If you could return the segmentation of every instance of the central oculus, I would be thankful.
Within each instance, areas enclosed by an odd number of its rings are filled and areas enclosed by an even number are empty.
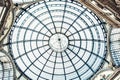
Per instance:
[[[68,45],[68,38],[63,34],[57,33],[59,34],[55,34],[51,36],[49,42],[50,48],[54,50],[56,52],[62,52],[67,49]]]

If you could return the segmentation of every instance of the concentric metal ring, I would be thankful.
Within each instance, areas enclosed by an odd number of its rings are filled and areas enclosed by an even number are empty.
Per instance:
[[[22,73],[21,75],[25,74],[24,75],[33,80],[75,80],[73,79],[80,80],[85,80],[89,79],[92,75],[96,73],[105,59],[106,49],[106,36],[104,26],[104,22],[101,21],[97,16],[84,6],[77,2],[74,2],[62,0],[50,0],[45,1],[41,1],[37,3],[31,5],[26,8],[21,8],[21,11],[15,21],[14,25],[11,30],[9,37],[9,40],[11,44],[9,47],[11,51],[11,54],[16,64],[19,68]],[[55,41],[55,44],[51,41]]]

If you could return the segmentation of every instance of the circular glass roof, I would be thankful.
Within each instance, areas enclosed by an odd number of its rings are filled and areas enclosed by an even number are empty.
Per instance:
[[[1,50],[0,53],[0,80],[14,80],[14,75],[15,77],[14,73],[15,73],[13,68],[14,68],[11,61],[10,62],[10,57],[9,59],[8,55],[5,55],[7,54],[3,52],[5,51]]]
[[[98,18],[97,16],[84,6],[78,2],[74,2],[62,0],[47,0],[45,1],[41,1],[37,3],[31,5],[26,8],[21,8],[21,12],[18,14],[9,36],[9,41],[11,45],[9,47],[12,56],[16,65],[22,73],[21,76],[24,75],[30,79],[35,80],[86,80],[90,78],[91,76],[95,74],[102,64],[105,59],[106,49],[106,36],[104,26],[105,23]]]
[[[115,66],[120,66],[120,29],[118,28],[112,28],[111,32],[110,41],[110,47],[112,56],[114,63]]]

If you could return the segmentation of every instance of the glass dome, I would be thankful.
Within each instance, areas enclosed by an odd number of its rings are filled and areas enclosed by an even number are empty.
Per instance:
[[[2,52],[4,51],[0,51],[0,80],[13,80],[14,78],[14,72],[12,63],[9,58],[5,53]]]
[[[18,14],[13,26],[9,35],[9,41],[11,45],[9,47],[13,59],[17,66],[21,72],[21,76],[24,75],[30,79],[35,80],[86,80],[88,79],[96,73],[101,66],[104,60],[105,60],[106,50],[106,33],[104,27],[104,22],[100,20],[97,16],[84,6],[78,2],[67,0],[69,1],[63,0],[44,0],[46,1],[41,1],[37,3],[32,4],[25,8],[21,8],[21,12]]]
[[[112,28],[111,32],[110,43],[110,47],[112,56],[114,63],[115,66],[120,66],[120,29],[118,28]]]

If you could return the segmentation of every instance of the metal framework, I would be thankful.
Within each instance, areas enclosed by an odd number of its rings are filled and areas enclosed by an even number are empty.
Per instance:
[[[106,32],[104,27],[105,23],[97,17],[97,16],[84,6],[78,2],[74,1],[66,0],[44,0],[46,1],[41,1],[37,3],[35,3],[25,8],[21,8],[21,12],[18,14],[14,24],[12,28],[11,29],[9,36],[9,51],[16,65],[21,73],[21,75],[17,78],[20,79],[22,75],[24,75],[28,78],[34,80],[74,80],[72,79],[81,80],[85,80],[89,79],[99,70],[102,65],[103,62],[107,60],[105,59],[106,51]]]

